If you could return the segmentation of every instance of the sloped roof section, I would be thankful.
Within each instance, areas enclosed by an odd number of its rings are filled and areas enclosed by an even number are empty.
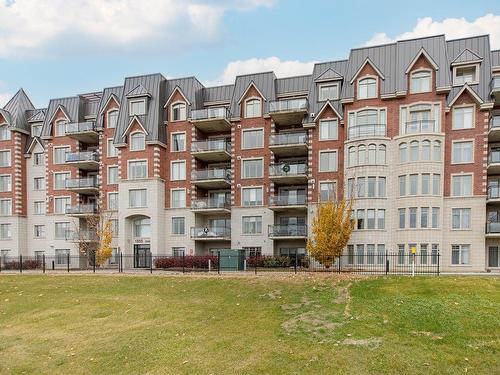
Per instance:
[[[495,51],[491,51],[491,63],[492,67],[500,67],[500,50],[493,50]]]
[[[54,116],[59,108],[69,117],[69,122],[78,122],[83,121],[83,100],[78,96],[70,97],[50,100],[45,117],[41,135],[43,139],[45,137],[50,137],[52,134],[52,126],[51,122]]]
[[[98,107],[96,121],[96,127],[103,127],[103,119],[105,114],[103,112],[111,99],[112,98],[120,104],[121,99],[123,95],[123,86],[118,86],[114,87],[110,87],[103,90],[103,93]]]
[[[235,82],[230,108],[231,116],[236,117],[240,117],[240,105],[239,101],[252,82],[266,99],[263,103],[263,113],[265,114],[269,112],[269,101],[276,100],[276,87],[275,83],[276,77],[274,72],[263,72],[265,73],[260,73],[237,76]]]
[[[166,92],[165,105],[167,100],[172,94],[177,87],[190,103],[188,114],[190,110],[199,109],[203,108],[203,98],[204,94],[203,92],[204,86],[194,77],[188,77],[184,78],[174,79],[166,81]]]
[[[234,87],[234,85],[221,85],[223,86],[208,87],[203,90],[203,98],[205,103],[216,102],[229,102],[231,99]]]
[[[466,49],[461,52],[452,62],[452,64],[458,64],[470,62],[475,61],[479,61],[483,59],[483,58],[466,48]]]
[[[330,68],[329,68],[314,80],[317,82],[319,81],[323,81],[334,80],[343,79],[342,75],[334,70]]]
[[[33,110],[31,116],[26,120],[30,123],[35,122],[43,122],[45,119],[45,114],[47,109],[39,109],[37,110]]]
[[[296,76],[292,77],[280,78],[276,80],[276,94],[278,95],[306,92],[310,89],[309,88],[312,76],[310,75],[304,75],[300,76]]]
[[[25,131],[29,131],[29,127],[27,121],[28,111],[33,111],[35,108],[26,94],[23,89],[20,89],[9,101],[4,107],[3,110],[9,113],[10,116],[4,116],[9,117],[8,121],[10,129],[16,129]]]
[[[146,97],[144,96],[150,97],[151,95],[147,89],[141,84],[140,84],[137,86],[129,92],[126,95],[127,98],[140,97]]]

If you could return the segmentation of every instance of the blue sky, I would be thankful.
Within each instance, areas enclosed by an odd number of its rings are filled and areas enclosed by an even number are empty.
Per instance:
[[[22,86],[38,107],[46,106],[49,99],[100,90],[105,86],[121,85],[125,76],[159,72],[169,77],[196,76],[206,84],[230,83],[235,74],[274,69],[279,76],[309,73],[314,61],[323,61],[348,57],[349,48],[386,42],[399,38],[408,38],[443,33],[449,38],[490,33],[493,48],[500,48],[500,0],[453,1],[439,0],[412,2],[411,8],[403,1],[364,1],[234,0],[143,0],[139,2],[135,0],[0,0],[0,105]]]

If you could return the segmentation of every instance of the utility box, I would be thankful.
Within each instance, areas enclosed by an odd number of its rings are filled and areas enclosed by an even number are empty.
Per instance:
[[[243,271],[244,269],[245,251],[240,249],[222,249],[218,250],[214,250],[212,255],[220,255],[219,260],[220,264],[219,267],[220,271]]]

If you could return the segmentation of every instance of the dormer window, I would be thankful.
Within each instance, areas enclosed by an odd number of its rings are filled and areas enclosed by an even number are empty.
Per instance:
[[[64,136],[66,133],[66,127],[67,121],[65,120],[59,120],[55,122],[55,136]]]
[[[5,124],[0,126],[0,141],[6,140],[10,140],[11,138],[11,133],[9,129],[7,124]]]
[[[171,110],[172,121],[185,121],[187,118],[187,109],[186,104],[182,102],[183,103],[177,103],[172,105]]]
[[[417,71],[411,73],[411,80],[410,93],[422,93],[431,91],[431,71],[425,70]]]
[[[145,115],[146,113],[146,99],[141,99],[139,100],[130,100],[129,105],[129,114],[130,116],[139,115]]]
[[[33,124],[31,128],[32,128],[32,130],[31,132],[33,137],[42,135],[41,134],[42,126],[42,124]]]
[[[377,95],[377,80],[376,78],[368,77],[370,78],[365,78],[358,80],[357,98],[360,99],[364,99],[375,98]]]
[[[245,103],[245,116],[246,118],[250,118],[261,117],[261,100],[257,98],[251,98],[253,99],[248,99]]]
[[[331,83],[329,84],[323,84],[319,85],[318,94],[318,100],[320,101],[333,100],[337,100],[339,97],[339,84],[337,83]]]
[[[478,84],[479,66],[480,65],[476,64],[474,65],[462,66],[458,66],[453,68],[453,81],[454,85],[462,85],[466,83],[471,84]]]
[[[118,110],[111,110],[107,112],[107,128],[115,128],[117,127],[118,115]]]
[[[141,132],[135,132],[130,135],[130,150],[133,151],[140,151],[145,149],[145,134]]]

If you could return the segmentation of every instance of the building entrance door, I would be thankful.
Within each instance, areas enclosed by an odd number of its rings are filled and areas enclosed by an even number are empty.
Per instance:
[[[134,268],[147,268],[151,267],[151,256],[150,245],[148,244],[138,244],[134,245]]]

